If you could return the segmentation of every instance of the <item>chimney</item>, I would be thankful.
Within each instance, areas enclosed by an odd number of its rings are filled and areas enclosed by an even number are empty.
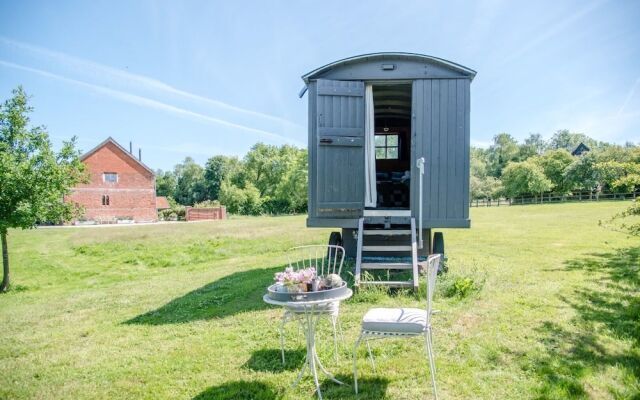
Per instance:
[[[130,143],[129,150],[130,154],[132,154],[132,141],[130,141],[129,145]]]
[[[141,161],[141,148],[139,148],[138,157],[139,161]]]

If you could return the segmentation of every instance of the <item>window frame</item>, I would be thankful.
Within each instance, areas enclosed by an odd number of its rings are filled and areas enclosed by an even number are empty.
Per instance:
[[[103,183],[118,183],[119,181],[119,176],[117,172],[103,172]],[[109,180],[107,178],[108,174],[110,176],[115,176],[115,181]]]
[[[400,147],[401,149],[400,143],[401,139],[399,133],[395,132],[386,132],[382,133],[374,133],[375,158],[377,160],[401,160]],[[389,145],[388,140],[390,136],[396,136],[396,145]],[[375,139],[379,136],[384,138],[384,145],[380,146],[377,144]],[[396,149],[396,157],[389,157],[389,149]],[[378,149],[384,149],[384,157],[378,157]]]

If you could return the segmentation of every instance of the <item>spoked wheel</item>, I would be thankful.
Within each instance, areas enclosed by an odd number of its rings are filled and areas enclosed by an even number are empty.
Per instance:
[[[433,250],[432,250],[434,254],[442,254],[441,262],[439,268],[439,272],[447,272],[448,270],[446,263],[445,249],[443,233],[441,232],[435,232],[433,238]]]

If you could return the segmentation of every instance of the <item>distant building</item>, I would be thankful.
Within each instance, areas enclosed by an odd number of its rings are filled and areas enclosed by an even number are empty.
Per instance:
[[[571,155],[575,156],[579,156],[585,153],[590,151],[590,148],[583,143],[581,142],[571,153]]]
[[[85,210],[83,219],[100,223],[113,223],[119,220],[132,220],[136,222],[149,222],[157,220],[157,202],[155,188],[155,173],[138,158],[117,143],[113,138],[110,137],[80,157],[82,161],[86,166],[90,177],[90,183],[82,184],[74,188],[66,200],[75,202],[83,206]],[[165,206],[161,199],[160,204]]]
[[[162,210],[171,208],[171,207],[168,201],[167,197],[163,196],[157,196],[156,199],[156,209],[158,210]]]

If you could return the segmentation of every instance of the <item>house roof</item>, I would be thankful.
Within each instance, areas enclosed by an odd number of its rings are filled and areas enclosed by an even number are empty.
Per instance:
[[[587,152],[591,150],[588,146],[581,142],[571,153],[573,155],[579,155],[585,152]]]
[[[377,53],[372,53],[355,56],[339,60],[328,64],[314,70],[302,76],[303,81],[307,83],[312,79],[332,69],[352,64],[363,62],[370,62],[390,60],[408,60],[436,64],[440,65],[468,76],[471,80],[475,77],[476,71],[453,62],[440,58],[422,54],[401,52],[381,52]]]
[[[134,156],[117,142],[111,137],[109,137],[92,149],[85,153],[80,157],[80,160],[83,161],[90,156],[106,145],[110,143],[117,147],[120,150],[129,157],[153,175],[156,173],[150,168]]]
[[[167,197],[163,196],[156,196],[156,209],[160,210],[163,209],[167,209],[171,208],[168,201]]]

